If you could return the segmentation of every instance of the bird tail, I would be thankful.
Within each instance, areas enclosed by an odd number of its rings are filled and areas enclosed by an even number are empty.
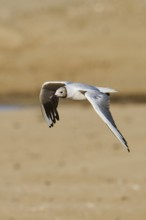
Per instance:
[[[118,91],[115,90],[110,88],[98,87],[96,88],[98,88],[100,92],[105,93],[114,93]]]

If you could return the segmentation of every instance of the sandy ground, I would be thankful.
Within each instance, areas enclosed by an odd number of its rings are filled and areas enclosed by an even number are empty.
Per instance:
[[[120,99],[120,105],[112,104],[112,111],[119,127],[130,145],[131,153],[126,152],[109,130],[101,121],[90,106],[82,104],[71,105],[62,103],[60,107],[61,120],[53,129],[49,129],[43,119],[39,106],[14,109],[4,109],[0,106],[0,209],[0,219],[5,220],[111,220],[141,220],[146,219],[146,157],[145,136],[146,106],[142,104],[123,104]],[[137,96],[140,101],[146,102],[146,1],[142,0],[110,0],[17,0],[0,0],[0,104],[28,103],[38,103],[38,96],[41,85],[44,81],[59,80],[79,81],[100,86],[110,87],[120,91],[119,96],[126,97]]]
[[[30,107],[4,111],[0,110],[0,144],[1,142],[0,152],[0,219],[7,220],[80,220],[95,220],[99,219],[104,220],[110,219],[115,220],[134,220],[146,218],[146,175],[145,168],[146,164],[145,129],[145,105],[112,105],[111,110],[119,128],[125,136],[132,152],[128,153],[97,116],[91,107],[77,104],[75,105],[65,105],[61,103],[60,108],[61,121],[57,123],[53,129],[49,129],[43,119],[39,107]]]

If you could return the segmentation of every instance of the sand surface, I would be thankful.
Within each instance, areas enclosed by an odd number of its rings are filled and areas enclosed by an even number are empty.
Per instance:
[[[128,153],[99,118],[90,106],[75,104],[77,105],[66,105],[63,103],[59,106],[61,119],[52,129],[49,129],[43,119],[39,107],[32,107],[0,111],[0,144],[1,142],[0,152],[0,219],[7,220],[80,220],[98,220],[134,220],[146,218],[146,173],[145,169],[146,165],[145,128],[145,105],[112,105],[111,110],[119,128],[127,140],[132,153]]]
[[[98,0],[0,0],[0,104],[22,104],[26,103],[32,107],[13,108],[14,106],[6,108],[0,105],[0,219],[5,220],[119,220],[146,220],[146,131],[145,123],[146,116],[146,1],[142,0]],[[119,104],[112,103],[111,109],[118,126],[128,142],[132,153],[127,152],[100,119],[89,105],[79,104],[73,105],[66,103],[59,106],[61,120],[53,129],[49,129],[42,117],[38,100],[39,91],[43,81],[62,80],[77,81],[95,85],[114,88],[120,92],[118,96]],[[136,97],[144,104],[128,104],[132,100],[126,97]],[[121,101],[120,96],[128,100],[125,105]],[[117,97],[113,94],[112,98]]]

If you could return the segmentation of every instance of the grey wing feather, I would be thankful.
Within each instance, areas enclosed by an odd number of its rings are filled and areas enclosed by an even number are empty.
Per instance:
[[[100,92],[97,93],[93,92],[86,92],[85,95],[89,102],[90,102],[97,113],[107,125],[114,134],[119,140],[127,149],[129,151],[130,151],[128,146],[127,142],[121,133],[118,129],[114,121],[110,111],[109,108],[109,101],[110,99],[108,95]]]
[[[66,82],[59,82],[53,81],[55,82],[47,82],[43,84],[40,93],[40,101],[41,105],[42,113],[47,122],[49,126],[49,127],[53,127],[54,123],[56,123],[57,120],[59,120],[59,115],[57,109],[59,101],[59,98],[56,96],[55,95],[56,90],[61,87],[65,86],[68,83]]]

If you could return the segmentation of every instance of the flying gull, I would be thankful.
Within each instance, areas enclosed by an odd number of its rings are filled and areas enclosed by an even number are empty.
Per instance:
[[[121,133],[118,129],[116,125],[109,109],[110,97],[110,93],[117,92],[114,90],[109,88],[97,87],[81,83],[76,83],[65,81],[53,81],[49,82],[45,82],[42,86],[40,93],[40,100],[42,112],[44,117],[48,124],[50,128],[55,124],[58,119],[59,121],[59,115],[57,109],[59,101],[59,98],[69,98],[73,100],[88,100],[96,112],[106,124],[114,134],[129,152],[130,152],[127,142]]]

